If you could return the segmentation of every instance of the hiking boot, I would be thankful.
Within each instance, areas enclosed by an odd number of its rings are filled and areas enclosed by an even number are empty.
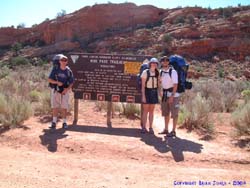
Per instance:
[[[63,129],[67,129],[68,127],[67,123],[63,123],[62,126]]]
[[[51,129],[55,129],[56,127],[56,123],[54,122],[53,121],[49,127]]]
[[[167,137],[176,137],[176,132],[175,131],[171,131],[168,135],[167,133]]]
[[[141,130],[141,133],[144,134],[147,132],[146,128],[143,127]]]
[[[169,131],[165,129],[161,132],[158,133],[161,134],[167,134],[165,135],[170,134],[167,132]]]
[[[153,128],[149,128],[149,132],[150,134],[154,134],[154,132]]]

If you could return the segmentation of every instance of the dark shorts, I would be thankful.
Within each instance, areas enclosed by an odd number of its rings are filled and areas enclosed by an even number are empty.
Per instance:
[[[174,97],[173,103],[170,105],[168,102],[168,100],[163,102],[162,101],[161,108],[162,112],[162,116],[169,116],[171,111],[171,117],[174,118],[178,118],[179,108],[179,97]]]
[[[158,91],[156,87],[155,89],[145,88],[145,89],[146,103],[144,104],[155,104],[159,103],[158,98]]]

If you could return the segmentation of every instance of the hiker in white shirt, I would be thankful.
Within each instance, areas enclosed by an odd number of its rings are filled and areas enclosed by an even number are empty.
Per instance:
[[[169,64],[169,59],[166,55],[160,59],[160,62],[162,66],[162,68],[160,72],[160,81],[162,89],[160,93],[160,95],[162,99],[161,105],[162,115],[164,117],[165,121],[165,129],[159,134],[165,134],[169,137],[177,136],[176,135],[176,127],[178,118],[179,108],[179,98],[180,94],[177,92],[178,80],[178,75],[176,71]],[[169,121],[172,116],[173,120],[173,128],[171,132],[169,132]]]

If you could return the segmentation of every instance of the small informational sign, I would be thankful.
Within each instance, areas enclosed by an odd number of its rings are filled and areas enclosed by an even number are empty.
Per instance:
[[[137,103],[141,103],[141,91],[137,88],[136,77],[139,72],[141,64],[145,61],[149,61],[150,56],[141,56],[123,55],[101,54],[77,53],[68,53],[69,61],[69,66],[72,70],[75,78],[75,82],[73,88],[74,95],[75,99],[96,100],[101,101],[124,102]]]

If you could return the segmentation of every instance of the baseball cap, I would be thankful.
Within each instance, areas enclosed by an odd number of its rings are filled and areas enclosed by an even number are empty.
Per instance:
[[[160,58],[160,62],[167,61],[165,60],[169,61],[169,58],[166,56],[164,56]]]
[[[156,58],[151,58],[150,61],[150,63],[159,63],[158,59]]]
[[[63,59],[68,60],[67,56],[66,56],[62,54],[58,54],[54,56],[53,60],[62,60]]]

